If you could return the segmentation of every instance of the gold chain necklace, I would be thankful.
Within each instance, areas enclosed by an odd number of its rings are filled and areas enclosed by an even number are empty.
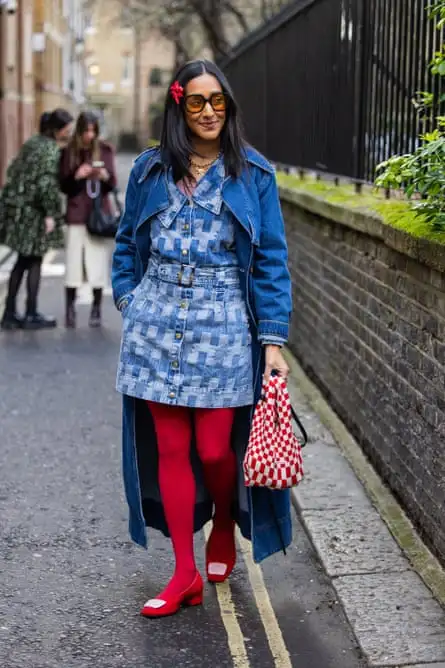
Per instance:
[[[190,160],[190,164],[192,168],[192,172],[195,172],[197,177],[201,178],[212,165],[217,161],[221,154],[218,154],[217,156],[208,162],[199,164],[195,162],[191,157]]]

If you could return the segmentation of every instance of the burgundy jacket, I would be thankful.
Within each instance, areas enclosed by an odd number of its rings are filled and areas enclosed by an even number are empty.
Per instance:
[[[86,186],[87,179],[75,180],[75,174],[77,170],[83,162],[92,163],[92,158],[91,153],[85,150],[81,153],[79,161],[75,164],[71,164],[71,159],[69,149],[65,148],[61,153],[59,175],[60,187],[63,193],[67,195],[67,203],[66,220],[67,224],[85,224],[91,213],[93,205],[92,201],[87,193]],[[101,182],[102,199],[104,211],[111,212],[111,207],[108,194],[117,186],[117,182],[114,155],[114,151],[111,145],[104,142],[100,142],[100,158],[110,175],[110,179],[106,182]]]

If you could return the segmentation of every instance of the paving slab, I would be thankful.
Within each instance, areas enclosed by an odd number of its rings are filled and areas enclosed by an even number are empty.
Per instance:
[[[303,510],[325,509],[334,507],[346,509],[360,508],[371,509],[372,505],[346,459],[343,456],[336,445],[327,443],[322,440],[308,444],[304,451],[305,476],[303,481],[296,491],[299,503]],[[298,414],[303,415],[301,399],[298,405]]]
[[[12,267],[12,261],[13,257],[9,248],[3,245],[0,245],[0,292],[2,291],[2,287],[4,283],[8,280],[9,274]]]
[[[433,662],[435,663],[421,664],[414,664],[416,665],[411,664],[403,666],[399,666],[398,668],[445,668],[445,662],[439,662],[441,663]]]
[[[11,252],[9,248],[8,247],[1,244],[0,245],[0,265],[6,256],[7,257],[10,253]]]
[[[327,572],[332,578],[347,574],[378,572],[399,572],[410,569],[409,563],[396,543],[386,526],[371,506],[359,505],[359,507],[349,508],[324,509],[319,511],[309,510],[304,513],[305,523],[310,533]]]
[[[340,577],[335,580],[335,587],[362,648],[371,666],[400,666],[406,664],[445,662],[445,615],[441,606],[433,597],[416,573],[409,571],[400,573],[376,573],[364,575]]]

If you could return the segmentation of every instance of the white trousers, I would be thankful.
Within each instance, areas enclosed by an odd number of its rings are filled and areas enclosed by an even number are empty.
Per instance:
[[[71,224],[66,226],[66,257],[65,286],[72,288],[81,288],[85,281],[85,272],[87,281],[91,288],[105,288],[109,283],[110,244],[107,239],[95,238],[88,234],[86,225],[78,224]]]

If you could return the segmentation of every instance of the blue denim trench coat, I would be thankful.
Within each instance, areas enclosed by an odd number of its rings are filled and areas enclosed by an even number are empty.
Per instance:
[[[247,164],[240,178],[226,177],[222,187],[223,202],[232,213],[237,223],[235,236],[241,286],[246,302],[251,326],[255,401],[260,397],[264,361],[261,340],[287,341],[291,308],[291,285],[287,259],[287,247],[274,169],[258,152],[248,146],[246,150]],[[126,194],[125,211],[118,231],[113,259],[112,278],[113,296],[118,309],[140,282],[146,270],[150,253],[150,220],[170,205],[165,171],[158,149],[151,149],[138,156],[131,173]],[[144,548],[148,545],[146,526],[153,527],[169,536],[159,494],[156,438],[151,414],[145,402],[123,395],[123,470],[125,491],[130,513],[129,522],[130,535],[135,542]],[[258,562],[290,544],[292,532],[289,490],[272,491],[264,488],[246,488],[243,483],[242,462],[247,445],[254,406],[237,409],[231,443],[237,456],[239,474],[234,514],[243,536],[252,541],[254,561]],[[197,483],[197,497],[195,509],[195,531],[199,530],[212,516],[212,503],[205,489],[199,460],[193,445],[191,457]]]

